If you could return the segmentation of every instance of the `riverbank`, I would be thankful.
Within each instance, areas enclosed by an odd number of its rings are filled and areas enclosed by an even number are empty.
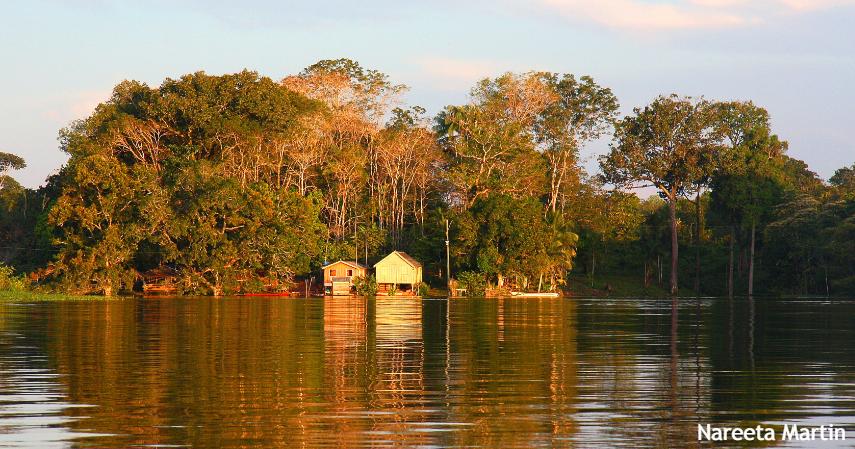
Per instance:
[[[88,295],[74,295],[58,293],[51,293],[15,290],[2,290],[0,293],[0,302],[25,302],[48,301],[101,301],[109,299],[115,299],[115,297],[96,296]]]
[[[573,275],[568,278],[566,294],[571,297],[589,297],[594,298],[617,297],[665,297],[669,296],[667,288],[655,284],[645,287],[637,276],[605,275],[597,276],[592,283],[590,277],[583,275]],[[690,290],[681,290],[682,295],[691,295]]]
[[[645,288],[635,277],[629,276],[612,275],[598,276],[592,285],[590,278],[583,275],[569,277],[567,287],[564,291],[564,297],[608,298],[633,297],[663,297],[668,296],[667,289],[654,285]],[[52,293],[21,290],[1,290],[0,295],[0,302],[67,301],[84,301],[117,299],[117,297],[107,297],[99,295],[76,295],[60,293]],[[431,287],[426,298],[448,298],[448,293],[447,289]],[[680,292],[688,296],[692,294],[688,289]]]

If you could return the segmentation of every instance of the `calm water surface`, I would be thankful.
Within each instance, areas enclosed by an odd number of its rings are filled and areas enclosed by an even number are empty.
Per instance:
[[[846,445],[855,442],[855,301],[682,299],[676,309],[670,300],[510,299],[506,300],[318,299],[132,299],[104,302],[0,303],[0,447],[64,448],[107,447],[281,448],[288,447],[696,447],[697,422],[724,425],[834,424],[848,428]]]

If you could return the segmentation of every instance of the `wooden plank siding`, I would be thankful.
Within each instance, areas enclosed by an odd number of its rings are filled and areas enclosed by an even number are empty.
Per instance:
[[[404,252],[394,251],[374,265],[377,283],[380,285],[381,290],[386,290],[392,285],[405,285],[413,288],[422,282],[422,265],[417,261]]]
[[[323,267],[324,291],[333,295],[350,295],[354,277],[364,277],[367,273],[367,268],[357,262],[339,260],[339,261],[328,264]]]

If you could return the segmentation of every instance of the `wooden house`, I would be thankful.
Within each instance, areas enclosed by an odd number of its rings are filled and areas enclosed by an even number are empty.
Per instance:
[[[142,274],[143,285],[142,286],[144,294],[148,295],[163,294],[171,295],[176,294],[179,280],[178,272],[168,267],[160,267],[150,270]]]
[[[353,279],[356,277],[364,277],[367,273],[367,268],[363,265],[354,261],[346,261],[341,260],[322,266],[324,283],[324,293],[327,295],[348,295],[352,294],[353,286]]]
[[[399,251],[394,251],[374,265],[376,273],[376,280],[380,291],[389,291],[393,289],[397,290],[413,292],[422,281],[422,264],[417,261],[406,253]]]

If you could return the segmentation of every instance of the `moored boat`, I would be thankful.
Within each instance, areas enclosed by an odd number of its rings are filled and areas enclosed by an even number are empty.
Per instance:
[[[560,297],[560,294],[556,292],[516,292],[512,291],[511,294],[512,297],[535,298],[556,298]]]

